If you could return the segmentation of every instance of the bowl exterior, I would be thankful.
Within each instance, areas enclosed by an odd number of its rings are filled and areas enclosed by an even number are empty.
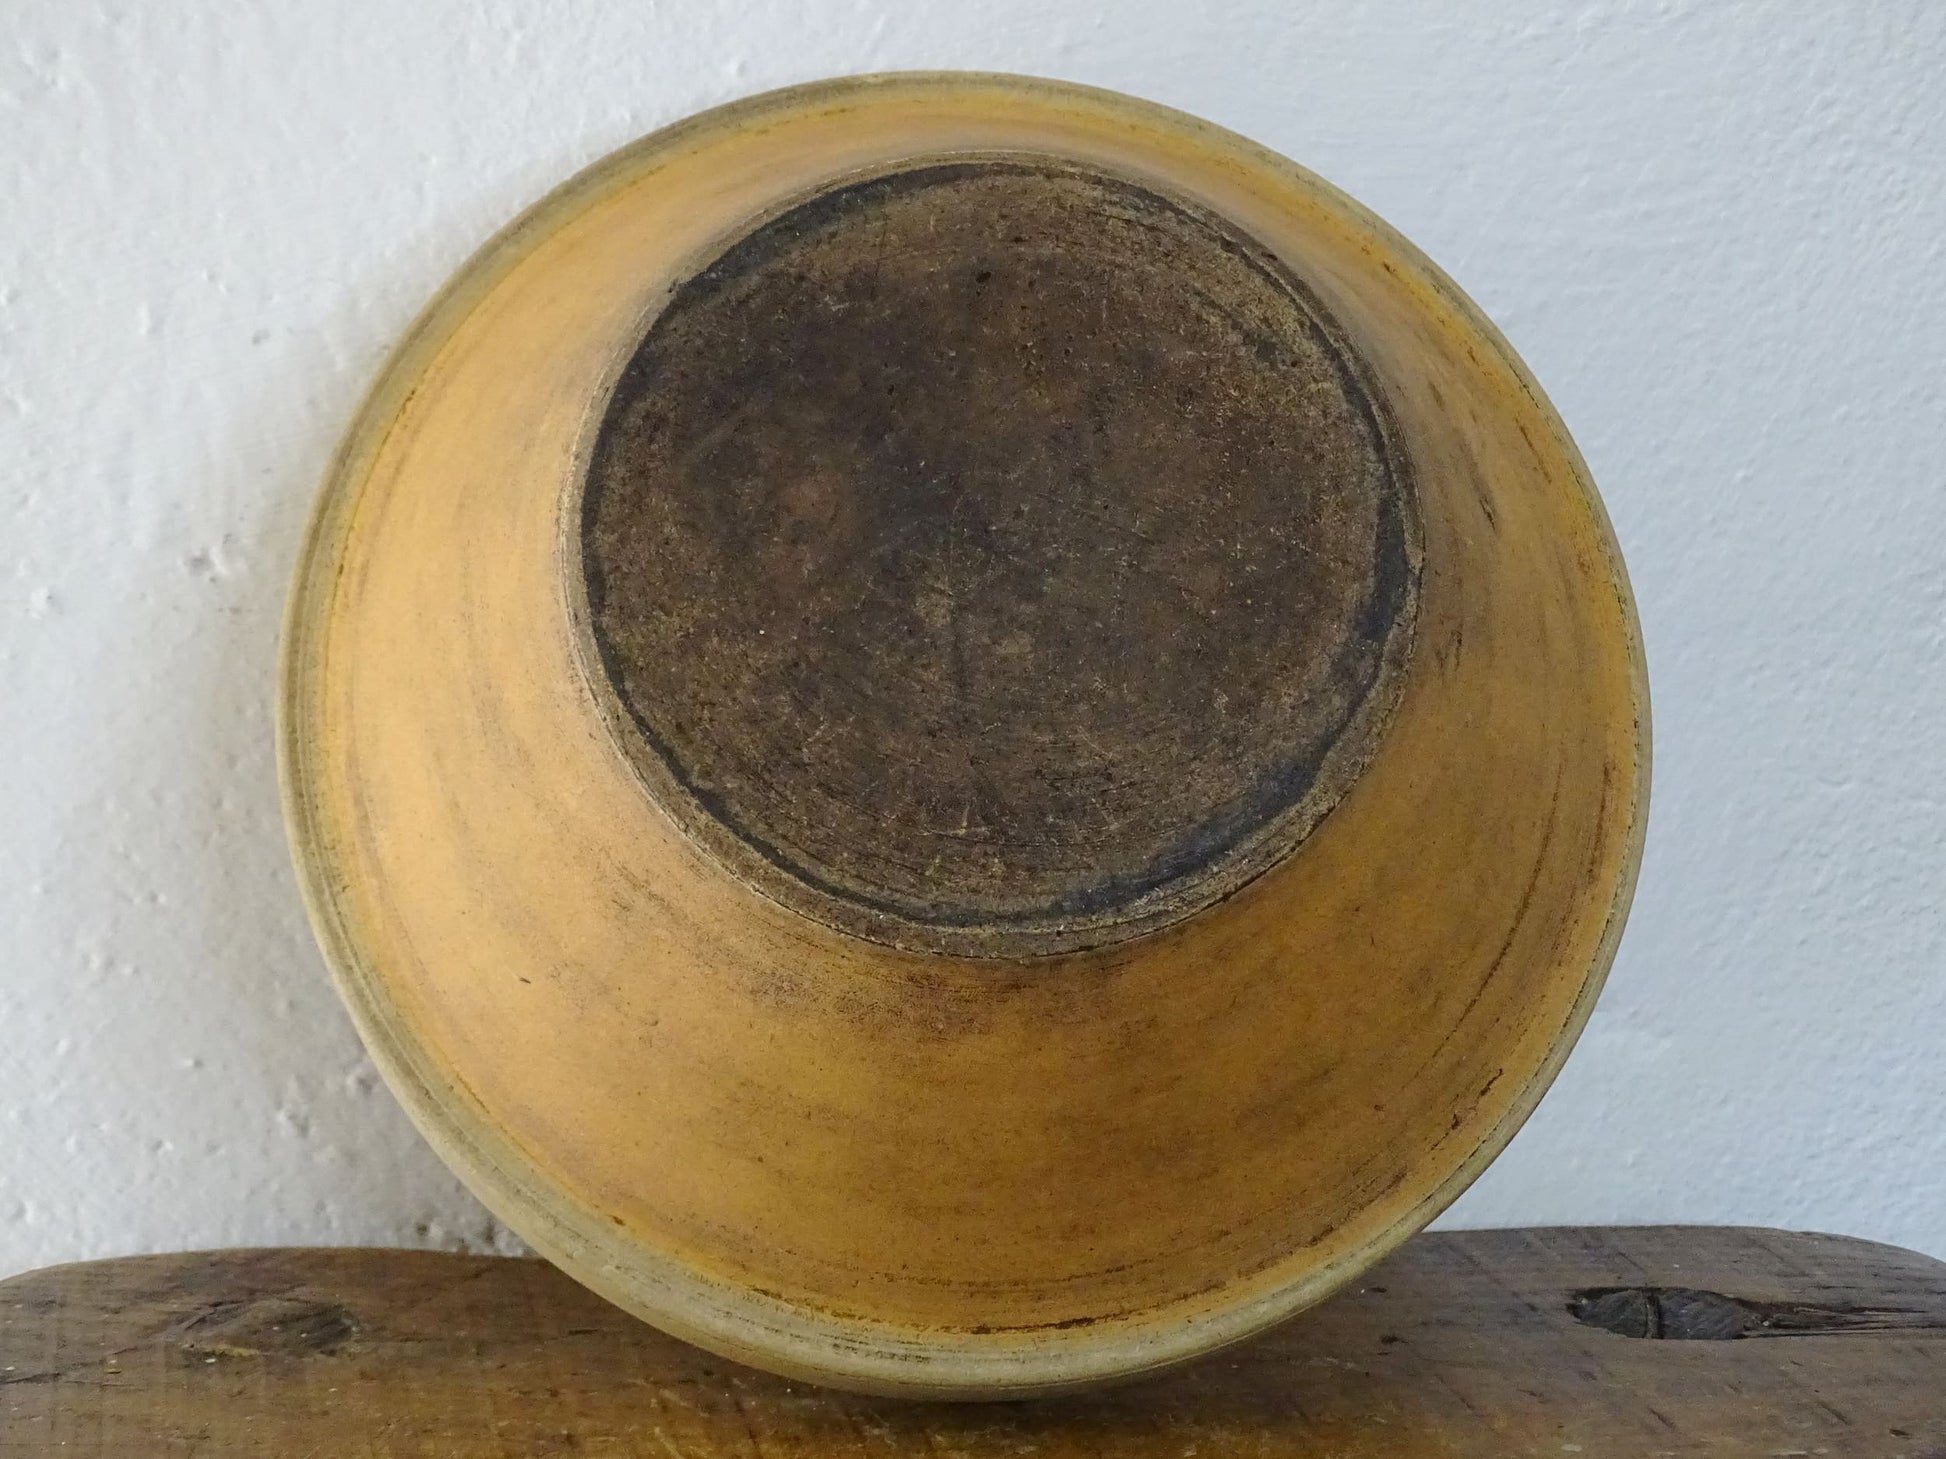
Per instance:
[[[287,621],[278,728],[286,810],[307,906],[340,990],[381,1071],[436,1149],[503,1220],[573,1276],[662,1328],[734,1359],[818,1382],[911,1396],[1018,1397],[1133,1376],[1236,1341],[1322,1298],[1428,1222],[1487,1165],[1539,1100],[1584,1024],[1618,941],[1641,853],[1649,772],[1647,679],[1625,571],[1598,497],[1564,427],[1510,347],[1449,279],[1380,220],[1300,167],[1204,122],[1110,93],[1029,78],[930,73],[853,78],[759,96],[694,118],[614,154],[548,197],[484,248],[421,316],[384,369],[335,459],[302,554]],[[1325,301],[1382,384],[1416,472],[1425,533],[1422,601],[1401,703],[1369,767],[1297,851],[1201,915],[1112,947],[1004,963],[898,951],[810,922],[742,883],[662,812],[622,750],[577,646],[565,524],[599,403],[674,282],[783,200],[877,168],[992,151],[1035,151],[1156,181],[1260,238]]]

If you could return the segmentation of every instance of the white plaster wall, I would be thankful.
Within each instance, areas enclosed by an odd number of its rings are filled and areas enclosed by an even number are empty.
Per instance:
[[[632,136],[750,90],[851,70],[955,65],[1053,74],[1132,91],[1211,117],[1304,161],[1379,210],[1442,262],[1507,330],[1575,430],[1609,502],[1641,596],[1656,699],[1656,807],[1635,916],[1604,1002],[1543,1111],[1450,1218],[1470,1223],[1718,1221],[1841,1230],[1946,1250],[1946,87],[1946,12],[1929,2],[1712,4],[1051,0],[516,0],[271,3],[9,0],[0,40],[0,1271],[109,1253],[247,1243],[512,1244],[419,1142],[366,1063],[313,950],[286,862],[274,785],[270,699],[280,600],[312,488],[365,380],[421,302],[485,235],[563,176]]]

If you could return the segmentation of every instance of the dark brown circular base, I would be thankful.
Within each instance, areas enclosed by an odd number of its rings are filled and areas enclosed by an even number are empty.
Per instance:
[[[1417,498],[1374,385],[1318,300],[1286,268],[1221,218],[1128,181],[1009,156],[951,161],[834,187],[761,224],[677,288],[618,379],[592,446],[579,519],[587,640],[622,744],[667,812],[746,879],[783,904],[862,936],[915,949],[1019,957],[1109,942],[1181,918],[1222,897],[1291,851],[1355,781],[1385,726],[1411,642],[1418,576]]]

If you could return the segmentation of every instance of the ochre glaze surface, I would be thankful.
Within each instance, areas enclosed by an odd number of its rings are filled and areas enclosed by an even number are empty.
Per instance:
[[[1271,253],[1214,215],[1121,179],[1026,159],[986,159],[909,169],[831,189],[768,220],[681,284],[618,379],[592,454],[583,504],[582,559],[595,653],[626,711],[618,728],[665,806],[736,869],[788,905],[882,941],[979,953],[1028,953],[1107,940],[1194,912],[1290,851],[1361,770],[1397,694],[1417,582],[1416,504],[1372,382],[1316,299]]]

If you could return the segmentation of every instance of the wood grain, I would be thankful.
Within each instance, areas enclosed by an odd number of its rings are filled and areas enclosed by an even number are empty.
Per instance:
[[[908,1403],[808,1387],[729,1364],[646,1328],[538,1261],[392,1251],[254,1251],[138,1258],[51,1269],[0,1283],[0,1455],[7,1459],[214,1459],[356,1455],[374,1459],[502,1459],[575,1456],[633,1459],[865,1459],[919,1454],[1093,1459],[1236,1455],[1262,1459],[1811,1459],[1939,1459],[1946,1454],[1946,1264],[1859,1240],[1755,1230],[1645,1228],[1439,1233],[1418,1237],[1340,1296],[1254,1342],[1165,1376],[1096,1394],[999,1406]],[[1628,1337],[1576,1317],[1590,1289],[1687,1294],[1689,1306],[1769,1315],[1732,1335],[1712,1322],[1698,1339]]]

